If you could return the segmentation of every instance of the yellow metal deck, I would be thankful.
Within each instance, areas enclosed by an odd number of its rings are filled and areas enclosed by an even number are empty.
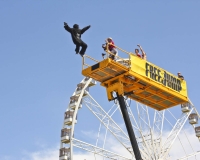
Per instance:
[[[82,70],[82,74],[87,77],[90,77],[100,82],[102,86],[106,87],[107,91],[108,100],[110,101],[114,99],[112,92],[116,92],[121,95],[125,95],[132,99],[144,104],[155,109],[160,110],[166,109],[183,103],[188,102],[186,81],[180,79],[176,76],[159,67],[155,66],[155,65],[132,54],[130,54],[128,59],[124,60],[115,61],[108,58],[92,66],[90,66]]]

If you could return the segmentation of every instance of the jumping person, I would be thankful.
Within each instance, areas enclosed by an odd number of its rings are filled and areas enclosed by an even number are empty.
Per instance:
[[[73,27],[74,28],[70,28],[66,22],[64,22],[64,26],[65,30],[67,30],[70,34],[71,32],[71,35],[73,42],[76,46],[76,47],[75,51],[77,55],[78,53],[83,57],[83,55],[84,55],[87,48],[87,44],[82,41],[81,39],[81,35],[87,30],[91,27],[90,25],[83,28],[84,29],[79,29],[79,25],[78,24],[74,24]],[[80,48],[81,47],[82,47],[80,52],[79,53]]]

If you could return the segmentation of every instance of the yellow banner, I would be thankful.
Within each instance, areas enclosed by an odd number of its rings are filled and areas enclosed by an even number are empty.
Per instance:
[[[162,89],[163,87],[175,91],[176,93],[181,95],[187,97],[187,88],[186,81],[181,79],[167,71],[149,62],[138,57],[134,55],[130,55],[131,61],[131,71],[143,77],[144,77],[144,81],[150,80],[153,81],[156,87]]]

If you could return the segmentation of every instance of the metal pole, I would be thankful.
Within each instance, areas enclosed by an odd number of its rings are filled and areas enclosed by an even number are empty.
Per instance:
[[[133,129],[128,113],[127,108],[125,103],[124,98],[123,96],[119,96],[117,92],[117,99],[118,99],[121,110],[124,120],[128,133],[131,143],[135,156],[136,160],[142,160],[142,159],[138,145],[136,139]]]

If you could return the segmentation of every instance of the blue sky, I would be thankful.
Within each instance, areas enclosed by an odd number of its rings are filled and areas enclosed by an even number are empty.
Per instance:
[[[0,66],[0,134],[0,159],[23,159],[25,152],[34,152],[44,149],[50,149],[58,145],[60,140],[60,131],[62,127],[64,113],[67,107],[68,101],[76,86],[82,80],[81,69],[82,58],[74,52],[75,47],[71,40],[70,34],[64,30],[63,23],[65,20],[71,27],[75,23],[79,23],[80,29],[91,24],[91,28],[83,34],[82,38],[88,45],[87,54],[96,59],[101,60],[102,46],[106,37],[112,37],[116,45],[128,51],[133,51],[139,43],[146,52],[149,61],[175,74],[180,70],[187,81],[189,97],[198,109],[200,104],[199,99],[199,78],[198,71],[200,68],[199,58],[200,48],[199,33],[200,23],[199,19],[200,13],[200,1],[190,1],[182,0],[172,1],[105,1],[107,0],[98,1],[86,0],[78,1],[60,0],[62,1],[44,0],[26,1],[0,0]],[[106,101],[106,93],[104,88],[98,87],[93,93],[105,95],[102,101]]]

